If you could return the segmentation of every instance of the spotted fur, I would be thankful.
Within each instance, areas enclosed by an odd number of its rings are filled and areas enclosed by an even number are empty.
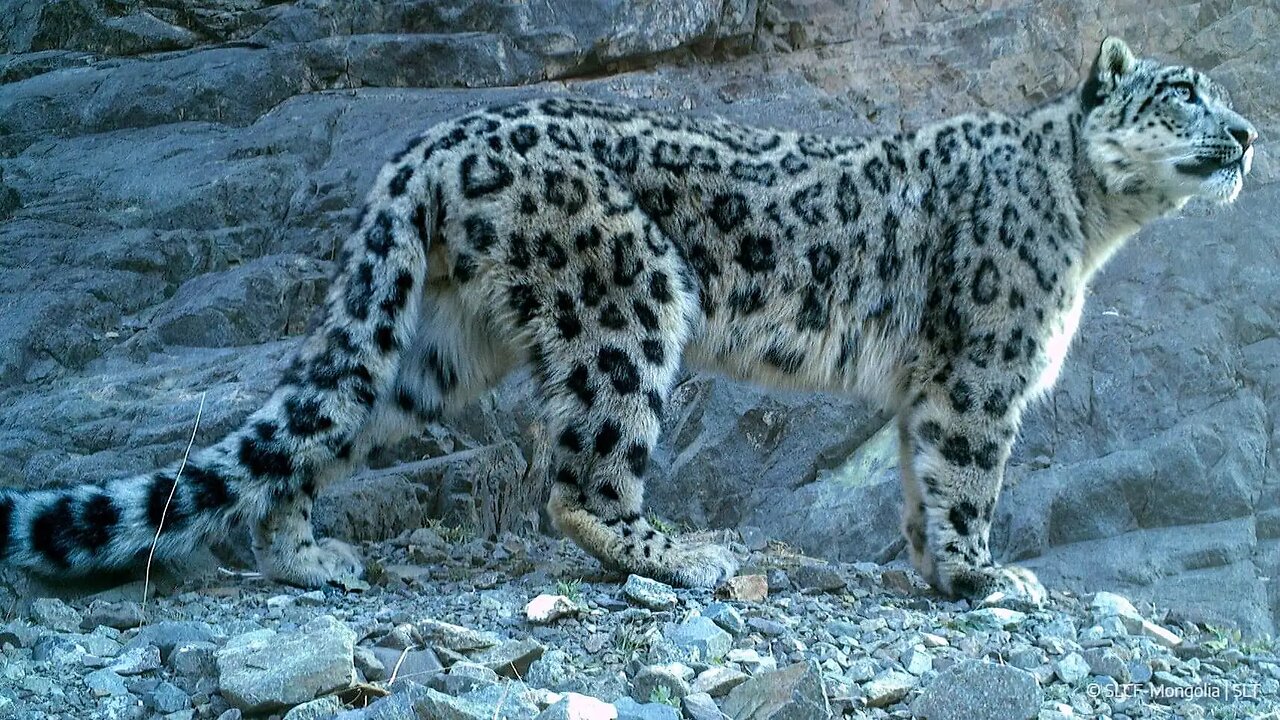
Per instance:
[[[249,522],[262,571],[284,581],[310,586],[360,571],[359,558],[343,544],[312,537],[311,501],[326,482],[360,463],[372,446],[393,441],[477,397],[519,365],[531,365],[544,418],[551,430],[552,516],[562,531],[607,565],[688,586],[715,585],[736,571],[734,557],[721,547],[687,545],[648,525],[643,514],[643,480],[680,362],[775,386],[857,392],[897,412],[905,496],[904,529],[916,567],[943,592],[974,596],[1002,590],[1036,600],[1043,592],[1030,572],[993,564],[987,538],[1007,457],[1027,401],[1053,384],[1080,318],[1086,284],[1105,259],[1144,223],[1198,195],[1232,201],[1247,173],[1256,134],[1212,82],[1192,69],[1136,60],[1122,41],[1108,39],[1081,90],[1023,114],[967,114],[903,135],[848,139],[803,135],[557,97],[480,111],[426,131],[386,165],[344,250],[320,327],[306,342],[271,399],[235,432],[178,468],[89,487],[0,496],[0,556],[9,563],[56,574],[128,565],[144,553],[163,518],[159,556],[172,556],[236,521]]]

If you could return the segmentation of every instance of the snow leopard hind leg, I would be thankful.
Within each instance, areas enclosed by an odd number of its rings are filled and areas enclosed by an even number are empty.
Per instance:
[[[488,333],[482,319],[468,312],[459,304],[456,292],[430,287],[420,299],[420,319],[402,352],[396,380],[375,402],[371,415],[340,461],[325,468],[326,479],[341,479],[357,468],[374,449],[392,445],[422,430],[427,423],[444,418],[498,383],[516,362],[512,354]],[[319,585],[345,576],[359,575],[362,563],[353,547],[329,537],[312,542],[311,510],[317,490],[310,488],[276,504],[253,529],[255,557],[267,575],[301,585]]]
[[[353,233],[347,238],[325,301],[322,321],[302,346],[280,383],[263,405],[224,438],[164,468],[135,476],[58,490],[0,493],[0,561],[47,576],[72,577],[110,570],[136,568],[145,561],[178,558],[243,522],[251,528],[260,571],[275,580],[312,587],[362,571],[358,555],[342,542],[314,537],[310,514],[313,500],[324,484],[360,462],[371,443],[366,440],[393,394],[403,357],[418,329],[426,278],[426,232],[433,227],[434,209],[423,189],[426,177],[399,183],[396,168],[384,170]]]
[[[608,568],[686,587],[714,587],[735,574],[738,562],[725,547],[677,539],[653,527],[643,515],[644,478],[660,429],[661,419],[697,310],[697,296],[682,260],[657,227],[636,210],[611,216],[580,212],[568,237],[586,237],[585,248],[554,273],[556,281],[514,282],[509,286],[509,305],[527,345],[550,442],[552,488],[547,510],[559,530]],[[526,277],[540,276],[536,256]]]

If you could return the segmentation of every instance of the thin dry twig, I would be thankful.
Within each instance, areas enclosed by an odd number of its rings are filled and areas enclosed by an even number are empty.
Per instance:
[[[186,465],[197,434],[207,393],[205,392],[200,395],[200,402],[195,419],[191,436],[170,490],[169,496],[166,501],[152,542],[149,551],[145,569],[141,606],[142,615],[145,619],[146,613],[147,594],[149,590],[152,566],[159,539],[164,526],[168,511],[176,493],[176,489]]]
[[[411,645],[403,649],[396,663],[388,680],[386,681],[385,686],[389,689],[394,683],[397,678],[400,669],[408,653],[412,650],[416,649],[417,645]]]
[[[259,580],[266,579],[262,572],[255,571],[247,571],[235,570],[219,566],[215,569],[219,575],[240,580]]]
[[[500,720],[500,713],[509,695],[512,683],[505,683],[503,693],[494,711],[493,720]],[[517,669],[516,669],[512,663],[511,668],[516,677],[517,681],[523,682],[523,678]]]
[[[505,683],[503,692],[496,707],[494,708],[493,720],[500,720],[500,714],[505,703],[506,702],[510,692],[511,683]]]

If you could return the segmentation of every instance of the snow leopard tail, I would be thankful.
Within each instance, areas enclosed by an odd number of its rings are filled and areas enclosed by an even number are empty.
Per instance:
[[[184,461],[144,475],[69,488],[33,491],[0,490],[0,565],[16,566],[47,576],[77,576],[108,570],[135,568],[154,554],[156,561],[179,557],[226,532],[235,522],[260,522],[272,508],[304,494],[312,496],[334,468],[358,459],[360,436],[380,398],[388,397],[418,317],[426,278],[428,234],[434,235],[438,200],[429,177],[414,177],[409,166],[392,165],[384,169],[353,232],[344,245],[336,274],[327,295],[324,320],[303,345],[271,397],[238,428],[213,445],[191,453]]]

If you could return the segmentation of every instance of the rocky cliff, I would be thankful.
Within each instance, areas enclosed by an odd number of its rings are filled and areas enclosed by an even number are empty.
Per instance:
[[[39,487],[130,474],[181,456],[203,396],[199,441],[211,441],[237,424],[267,393],[323,293],[334,252],[375,172],[391,150],[435,121],[495,102],[566,92],[831,134],[893,131],[973,108],[1021,109],[1072,87],[1103,34],[1120,34],[1142,52],[1193,63],[1223,82],[1266,140],[1280,131],[1280,5],[1273,0],[1150,3],[1059,0],[921,3],[886,0],[406,0],[395,3],[342,0],[2,0],[0,15],[0,486]],[[1263,144],[1248,188],[1236,208],[1161,222],[1137,238],[1100,276],[1059,388],[1029,417],[1011,467],[995,536],[1000,555],[1036,567],[1049,584],[1081,591],[1114,590],[1171,607],[1186,620],[1230,621],[1253,633],[1274,632],[1279,619],[1280,521],[1277,414],[1280,410],[1280,235],[1273,216],[1280,201],[1280,165]],[[886,418],[850,398],[769,392],[711,377],[691,376],[680,385],[650,484],[653,507],[661,516],[694,526],[749,528],[831,559],[888,561],[897,556],[897,484]],[[433,516],[514,528],[538,525],[537,511],[503,518],[466,498],[525,482],[540,488],[539,432],[518,378],[465,416],[377,459],[418,461],[336,489],[322,515],[334,531],[361,539],[388,538]]]

